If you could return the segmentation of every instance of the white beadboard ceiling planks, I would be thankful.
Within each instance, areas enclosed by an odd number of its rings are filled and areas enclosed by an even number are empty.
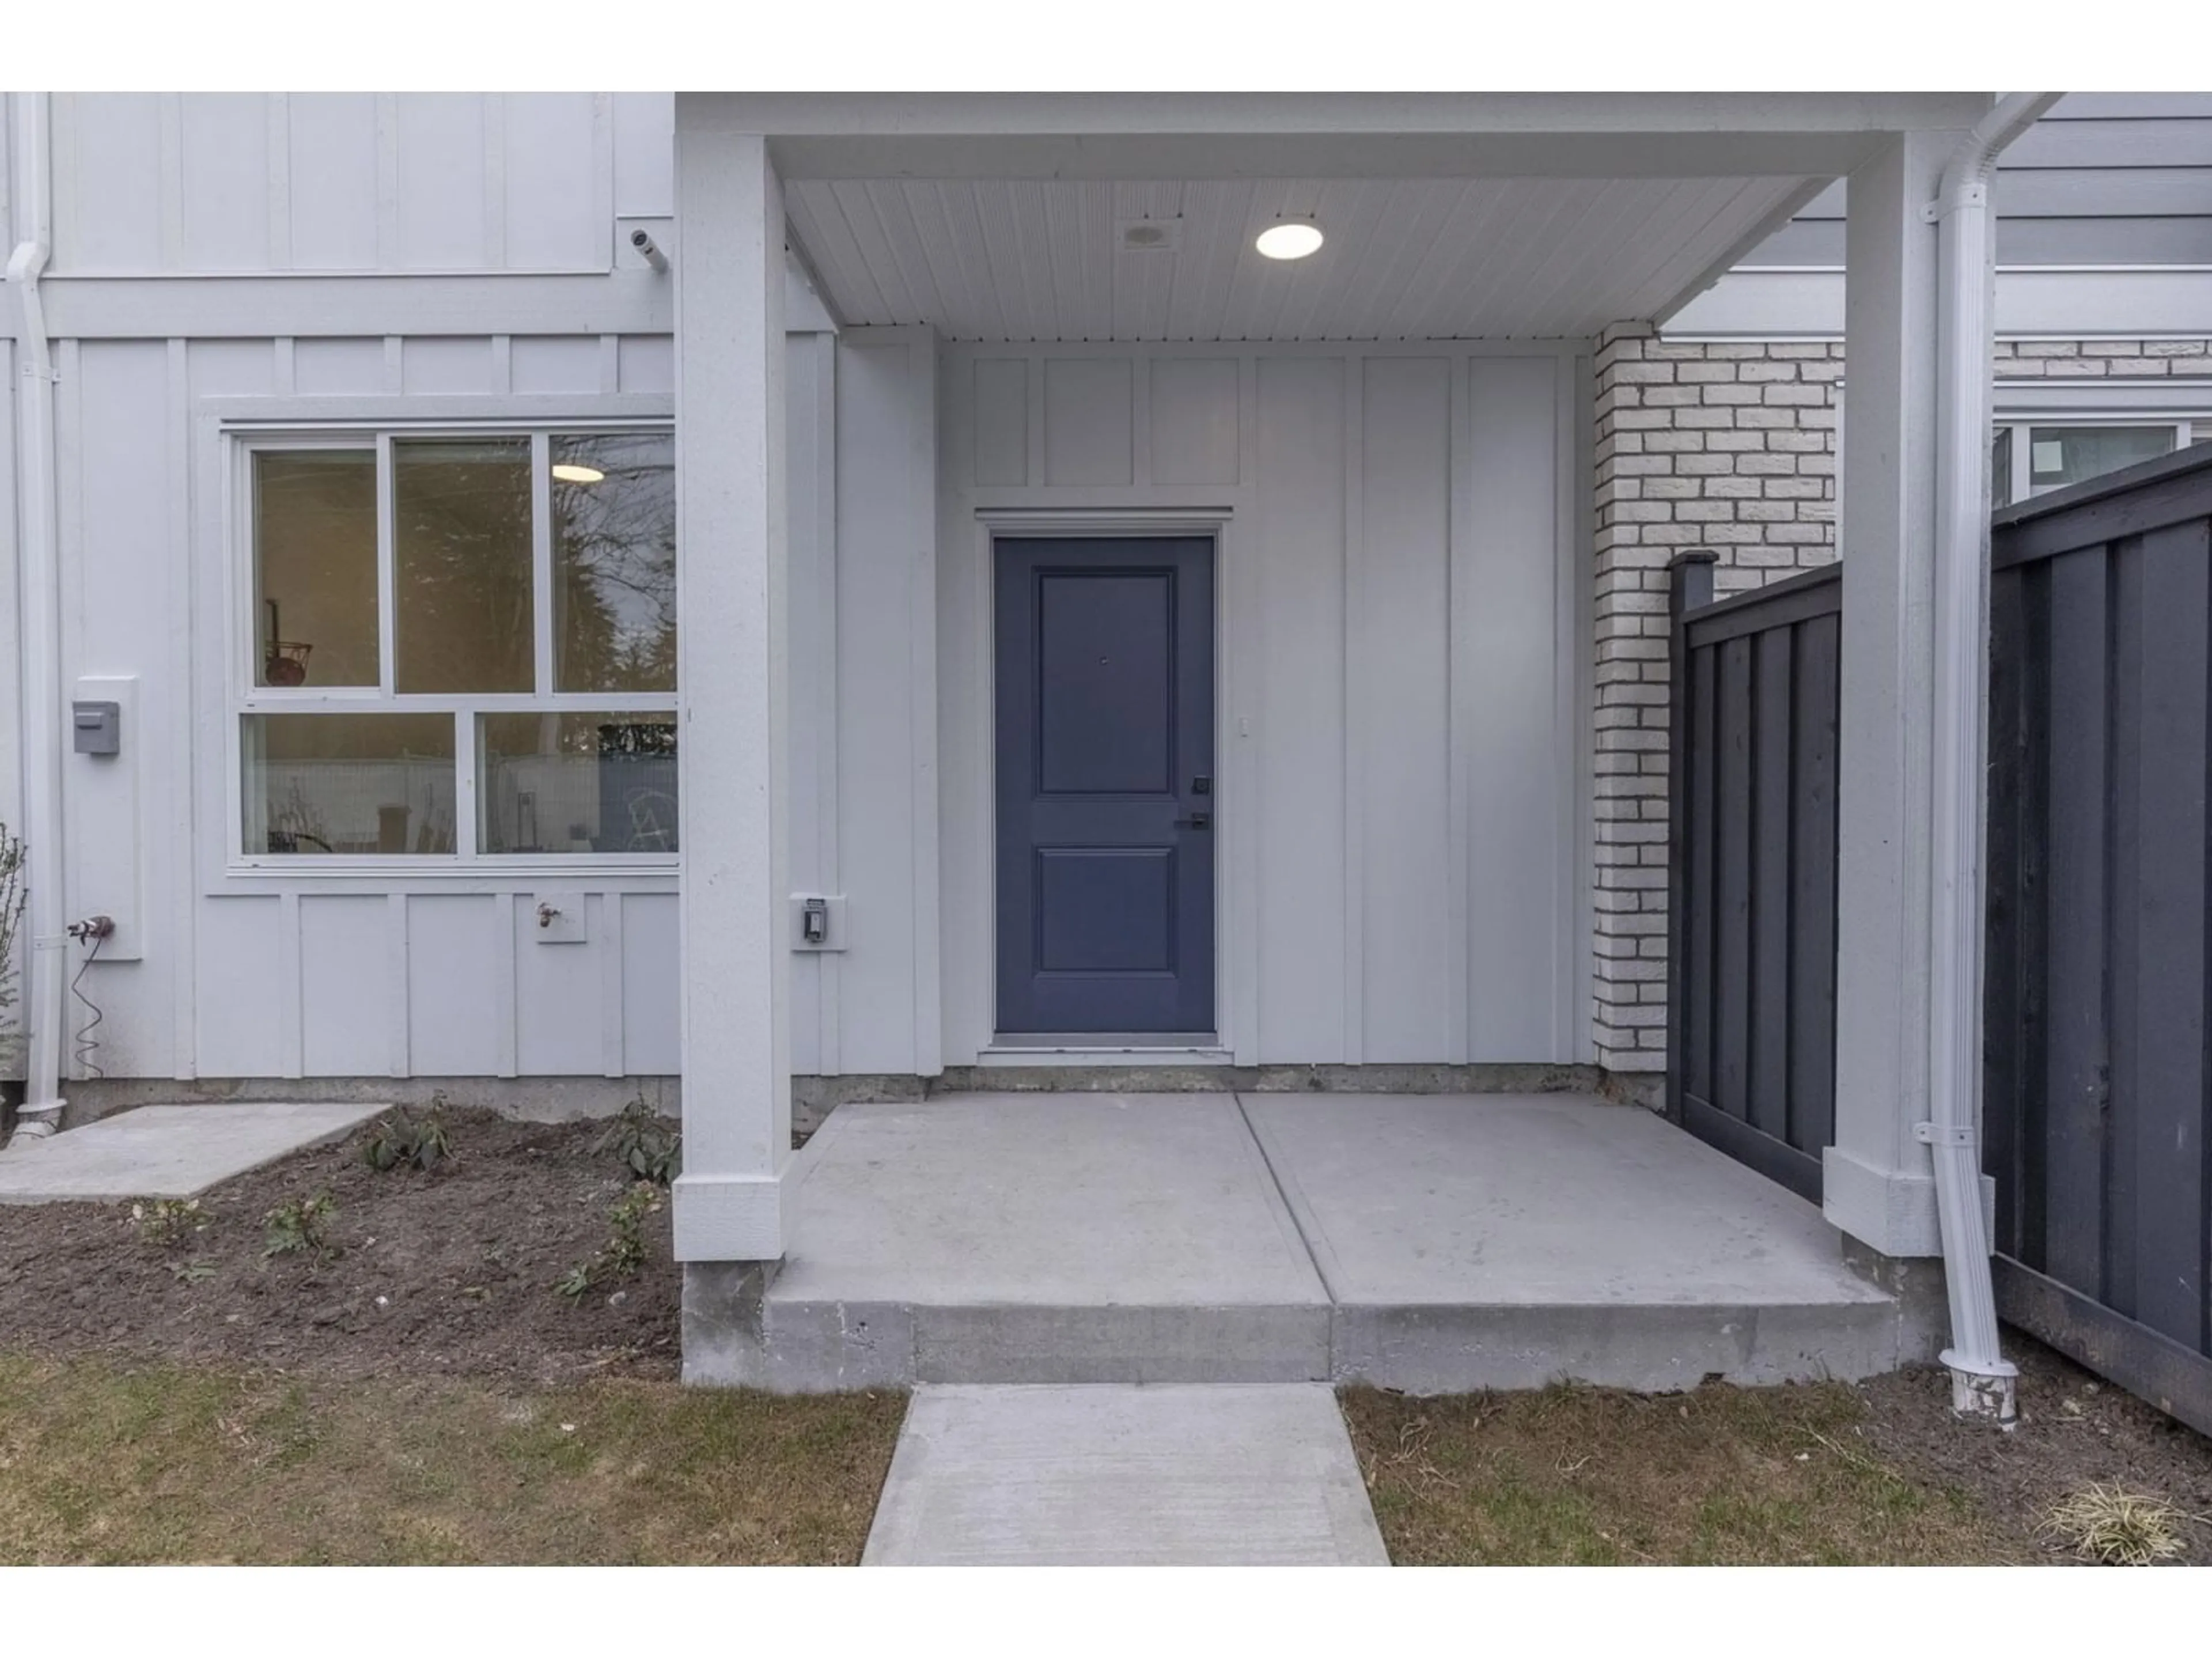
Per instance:
[[[929,323],[952,341],[1304,341],[1475,337],[1580,337],[1615,320],[1650,316],[1780,207],[1804,181],[1796,178],[1631,179],[1477,178],[1305,180],[795,180],[785,187],[792,233],[820,272],[842,319],[854,325]],[[1310,260],[1270,262],[1253,249],[1255,237],[1279,216],[1316,218],[1328,240]],[[1181,246],[1175,252],[1123,249],[1121,224],[1140,218],[1181,219]]]

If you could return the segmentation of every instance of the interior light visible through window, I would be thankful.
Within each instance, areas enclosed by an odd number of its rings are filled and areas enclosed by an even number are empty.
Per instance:
[[[603,481],[606,476],[603,471],[587,465],[574,463],[556,463],[550,468],[552,478],[564,482],[580,484],[593,484]]]
[[[1319,228],[1310,222],[1296,221],[1274,225],[1259,235],[1255,243],[1256,250],[1265,257],[1282,260],[1302,258],[1311,254],[1322,246],[1324,238]]]

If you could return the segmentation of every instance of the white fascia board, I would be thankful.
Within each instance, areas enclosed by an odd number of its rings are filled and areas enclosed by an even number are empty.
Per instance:
[[[783,136],[1059,136],[1175,135],[1279,137],[1297,134],[1538,134],[1726,131],[1877,133],[1969,126],[1990,106],[1988,93],[1076,92],[678,92],[677,126]]]
[[[1987,94],[998,94],[678,93],[677,130],[765,134],[780,175],[787,179],[1055,179],[1355,178],[1840,176],[1852,171],[1895,131],[1965,130],[1989,107]]]
[[[1996,333],[2000,338],[2153,338],[2212,337],[2212,270],[2203,266],[2000,268],[1996,276]],[[1668,337],[1685,339],[1838,338],[1843,336],[1844,276],[1839,268],[1775,268],[1735,270],[1676,313],[1662,331]]]

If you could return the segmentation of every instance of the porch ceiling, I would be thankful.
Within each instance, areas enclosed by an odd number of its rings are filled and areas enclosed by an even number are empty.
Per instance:
[[[1818,176],[1481,177],[1131,181],[1016,179],[793,179],[785,188],[790,228],[842,321],[854,325],[929,323],[948,339],[984,341],[1299,341],[1589,337],[1615,319],[1652,318],[1695,292],[1823,184]],[[1279,263],[1258,255],[1254,238],[1279,216],[1310,216],[1324,230],[1326,245],[1308,259]],[[1170,250],[1125,248],[1121,230],[1136,219],[1170,223],[1179,245]]]

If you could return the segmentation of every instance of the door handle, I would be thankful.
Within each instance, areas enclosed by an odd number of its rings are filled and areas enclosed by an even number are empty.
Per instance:
[[[1210,830],[1211,816],[1207,811],[1193,812],[1189,817],[1174,819],[1174,827],[1202,830]]]

